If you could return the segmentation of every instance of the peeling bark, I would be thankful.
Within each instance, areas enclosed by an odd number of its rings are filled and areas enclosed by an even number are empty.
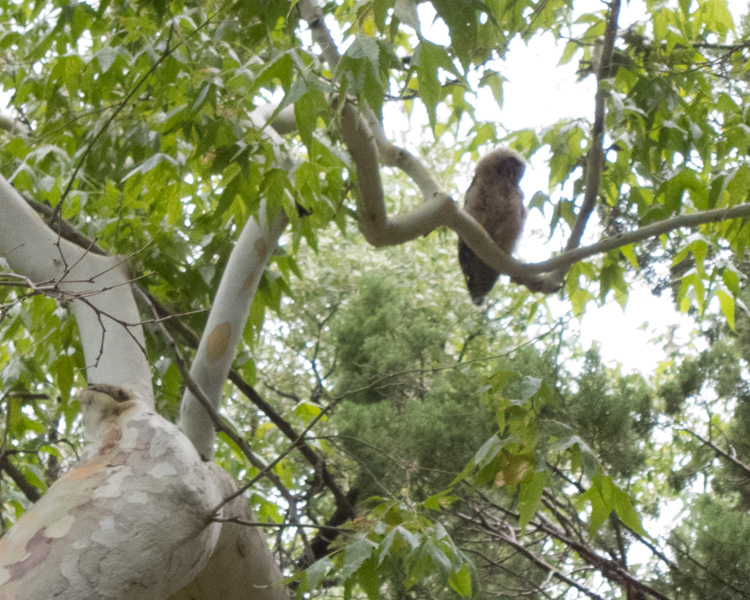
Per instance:
[[[211,513],[222,497],[214,481],[215,477],[190,443],[176,427],[133,398],[119,402],[107,393],[87,389],[81,396],[88,445],[83,462],[56,482],[33,508],[27,512],[0,541],[0,597],[4,600],[100,600],[110,598],[120,600],[161,600],[188,584],[208,562],[219,538],[220,526],[211,522]]]

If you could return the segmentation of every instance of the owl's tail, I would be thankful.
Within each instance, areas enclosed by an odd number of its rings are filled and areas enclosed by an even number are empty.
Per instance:
[[[463,241],[459,239],[458,248],[459,263],[463,272],[469,292],[473,302],[477,305],[481,305],[499,277],[499,273],[490,267],[475,254]]]

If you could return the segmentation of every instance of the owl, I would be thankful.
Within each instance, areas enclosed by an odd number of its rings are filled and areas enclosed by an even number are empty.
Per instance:
[[[482,225],[494,242],[510,256],[521,233],[526,213],[523,203],[523,195],[518,185],[525,170],[524,160],[518,153],[510,149],[498,149],[483,157],[477,164],[473,180],[466,194],[464,208],[478,223]],[[460,264],[472,299],[475,304],[480,305],[499,277],[499,273],[482,261],[460,238],[458,246]]]

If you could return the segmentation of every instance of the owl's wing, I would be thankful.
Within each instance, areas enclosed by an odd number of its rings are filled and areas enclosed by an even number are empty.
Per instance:
[[[490,267],[479,258],[463,241],[459,239],[458,247],[459,255],[459,262],[466,281],[467,286],[473,302],[477,305],[481,305],[485,297],[490,291],[499,277],[499,273]]]

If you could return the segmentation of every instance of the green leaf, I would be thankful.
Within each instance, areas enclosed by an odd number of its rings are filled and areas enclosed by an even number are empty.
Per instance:
[[[580,498],[587,501],[591,504],[591,520],[589,530],[589,534],[593,537],[604,523],[611,512],[615,511],[622,522],[641,535],[646,535],[639,518],[628,495],[617,487],[610,477],[599,473],[592,479],[592,485]]]
[[[577,52],[580,50],[580,44],[572,42],[568,42],[565,47],[560,59],[557,64],[561,66],[569,63]]]
[[[436,125],[436,108],[441,96],[441,85],[438,79],[437,66],[435,59],[434,45],[426,41],[422,41],[415,51],[413,56],[413,60],[416,64],[418,87],[419,85],[419,94],[426,107],[431,127],[434,129]]]
[[[209,92],[213,89],[213,85],[207,82],[202,85],[200,90],[191,108],[192,112],[198,112],[202,107],[206,101],[208,97]]]
[[[307,583],[307,590],[312,591],[316,589],[325,576],[334,566],[330,558],[324,557],[318,560],[305,570],[305,576]]]
[[[416,32],[420,32],[420,26],[416,3],[412,0],[396,0],[394,6],[394,14],[400,21],[414,29]]]
[[[543,211],[545,205],[550,202],[550,196],[542,192],[538,191],[533,196],[529,202],[528,209],[534,208]]]
[[[494,435],[486,441],[475,455],[473,460],[475,464],[481,466],[494,459],[506,444],[507,442],[501,440],[497,435]]]
[[[317,108],[313,93],[310,92],[303,95],[294,105],[295,118],[299,135],[310,152],[313,147],[313,132],[315,128],[317,116]]]
[[[740,288],[739,286],[740,276],[733,264],[727,264],[722,271],[722,280],[733,296],[739,294]]]
[[[96,54],[96,58],[99,64],[102,73],[106,73],[110,68],[114,62],[118,55],[117,50],[114,48],[108,46],[103,48]]]
[[[579,497],[583,501],[587,501],[591,507],[591,514],[589,526],[589,536],[594,537],[606,520],[613,509],[610,503],[606,501],[603,496],[600,482],[601,476],[597,476],[592,486]]]
[[[363,96],[372,109],[379,114],[384,98],[384,89],[380,77],[380,49],[377,41],[372,37],[362,34],[356,36],[341,61],[340,70],[351,75],[350,79],[355,91]]]
[[[480,46],[477,39],[478,31],[478,23],[477,14],[480,9],[486,15],[486,6],[473,0],[457,3],[450,0],[436,0],[432,3],[438,14],[449,28],[452,45],[456,55],[463,65],[468,65],[472,53],[479,54]]]
[[[449,584],[451,588],[464,598],[468,598],[472,596],[472,583],[470,570],[466,564],[463,564],[459,571],[452,573],[449,578]]]
[[[733,331],[735,330],[735,300],[733,295],[722,289],[718,289],[716,293],[719,299],[721,310],[728,324]]]
[[[423,505],[429,509],[439,511],[449,506],[460,498],[456,496],[451,496],[452,488],[450,488],[430,496],[424,500]]]
[[[372,555],[378,545],[365,538],[361,537],[346,546],[344,553],[344,562],[341,575],[343,579],[347,579],[353,575]]]
[[[71,357],[63,354],[59,356],[55,362],[56,372],[56,380],[59,392],[63,400],[67,401],[70,397],[70,393],[74,382],[74,363]]]
[[[177,161],[169,155],[162,153],[158,153],[151,156],[140,165],[128,173],[122,180],[126,180],[136,174],[145,174],[156,168],[160,165],[165,162],[174,166],[178,165]]]
[[[533,517],[540,501],[547,481],[547,475],[546,471],[532,471],[525,475],[520,484],[518,502],[520,518],[519,523],[523,531]]]
[[[258,76],[254,83],[253,90],[256,90],[274,82],[279,82],[284,90],[288,90],[292,83],[292,79],[294,67],[294,62],[292,56],[287,53],[283,53],[274,60],[266,63],[266,65]]]
[[[629,495],[615,486],[614,485],[612,505],[615,511],[622,522],[631,529],[641,536],[647,535],[643,527],[639,516],[635,510]]]
[[[502,75],[493,72],[483,78],[483,83],[489,87],[498,106],[502,108],[504,97],[504,84],[506,80]],[[541,192],[537,192],[539,195]]]
[[[518,398],[512,400],[512,405],[522,405],[538,393],[541,388],[543,381],[539,378],[526,376],[522,378],[520,392]]]
[[[434,565],[440,570],[446,572],[451,570],[451,561],[442,549],[437,545],[431,541],[427,541],[424,545],[424,548],[432,560]]]
[[[619,248],[620,251],[634,269],[640,269],[637,256],[635,253],[633,244],[628,244],[630,245],[623,246]]]
[[[357,572],[357,581],[366,594],[369,600],[377,600],[380,596],[381,581],[379,575],[376,561],[371,558],[364,562]]]

